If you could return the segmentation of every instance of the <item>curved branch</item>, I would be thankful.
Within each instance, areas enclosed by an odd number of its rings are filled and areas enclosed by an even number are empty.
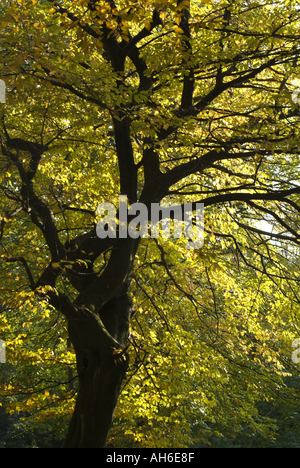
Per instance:
[[[247,203],[252,200],[265,200],[276,201],[274,200],[282,201],[288,203],[291,201],[286,199],[289,195],[298,194],[300,193],[300,187],[292,189],[274,192],[260,193],[254,193],[226,194],[218,195],[201,200],[197,202],[193,202],[193,209],[196,210],[196,203],[204,203],[204,206],[209,206],[214,205],[219,203],[223,203],[231,201],[243,201]]]
[[[2,145],[2,153],[9,158],[18,170],[22,186],[20,191],[22,199],[23,210],[30,214],[32,222],[40,229],[44,236],[52,256],[53,261],[58,261],[66,257],[65,249],[59,238],[55,221],[53,214],[51,210],[46,203],[37,196],[34,190],[33,180],[43,153],[42,148],[39,148],[39,152],[35,153],[31,146],[31,142],[24,142],[29,144],[24,148],[20,147],[14,148],[18,151],[16,155]],[[18,155],[21,150],[30,152],[33,155],[27,172]]]
[[[26,260],[24,257],[10,257],[12,258],[7,258],[6,261],[8,263],[18,262],[22,263],[25,269],[29,280],[30,286],[32,290],[35,290],[36,284],[34,280],[33,276]]]

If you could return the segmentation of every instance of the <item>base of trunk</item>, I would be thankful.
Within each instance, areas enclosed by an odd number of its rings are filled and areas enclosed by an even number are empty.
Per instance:
[[[68,434],[64,446],[66,448],[104,448],[109,431],[111,427],[114,413],[121,387],[122,382],[125,376],[128,365],[128,355],[120,350],[111,349],[104,355],[100,356],[90,351],[85,352],[80,360],[83,364],[82,368],[79,373],[79,391],[75,408],[71,421]]]

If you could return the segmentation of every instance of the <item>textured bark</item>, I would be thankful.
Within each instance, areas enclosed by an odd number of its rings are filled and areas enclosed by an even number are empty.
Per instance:
[[[104,448],[113,420],[113,416],[120,390],[121,384],[126,372],[128,364],[128,356],[123,354],[119,361],[113,355],[112,350],[108,350],[107,353],[97,354],[89,349],[82,357],[82,368],[79,377],[79,391],[75,408],[71,421],[68,434],[65,443],[65,448]]]
[[[76,404],[65,443],[65,448],[103,448],[113,421],[113,417],[121,387],[128,365],[128,354],[123,351],[128,336],[130,316],[132,312],[131,302],[126,293],[110,302],[102,310],[103,321],[93,314],[89,314],[76,320],[69,321],[69,333],[76,352],[79,383],[79,389]]]

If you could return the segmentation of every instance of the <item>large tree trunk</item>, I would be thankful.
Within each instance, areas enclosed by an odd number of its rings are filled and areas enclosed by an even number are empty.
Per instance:
[[[87,313],[76,320],[69,320],[69,334],[76,353],[79,382],[79,390],[76,404],[65,443],[64,448],[104,448],[112,423],[114,413],[121,387],[128,365],[128,354],[123,350],[128,336],[130,318],[132,311],[132,304],[127,294],[123,295],[110,301],[102,310],[100,315],[101,319],[93,314]]]
[[[123,355],[125,359],[116,360],[111,352],[101,356],[89,351],[88,358],[84,358],[87,368],[83,368],[79,380],[79,391],[76,404],[65,443],[65,448],[104,448],[108,434],[112,424],[114,412],[118,398],[122,381],[125,375],[128,363],[128,357]]]

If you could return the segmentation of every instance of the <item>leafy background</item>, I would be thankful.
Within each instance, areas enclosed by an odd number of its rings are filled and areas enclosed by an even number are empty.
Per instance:
[[[131,290],[136,312],[131,325],[129,348],[131,359],[107,447],[300,447],[299,367],[291,362],[292,341],[299,337],[299,245],[282,236],[274,240],[255,231],[263,220],[284,236],[282,224],[270,214],[277,212],[293,234],[297,229],[297,215],[276,201],[257,202],[250,206],[242,202],[208,205],[205,212],[205,244],[199,251],[186,251],[184,239],[144,239],[138,253]],[[295,149],[299,140],[299,112],[291,100],[292,82],[298,71],[298,65],[285,60],[268,70],[248,88],[241,86],[220,95],[209,109],[201,114],[187,117],[173,113],[181,88],[182,35],[176,2],[162,1],[165,32],[158,29],[152,42],[145,36],[141,51],[148,64],[148,75],[155,77],[157,89],[149,104],[149,91],[138,88],[138,78],[128,63],[123,90],[116,88],[117,77],[102,56],[103,46],[100,38],[90,39],[75,22],[71,27],[66,15],[59,15],[48,1],[1,1],[0,12],[2,52],[9,43],[9,52],[1,54],[0,63],[8,82],[7,105],[10,111],[5,113],[5,126],[13,136],[50,143],[46,157],[42,159],[35,181],[36,192],[53,210],[62,241],[67,242],[72,234],[86,233],[95,223],[94,210],[103,200],[117,203],[119,171],[110,115],[105,108],[131,104],[133,143],[136,163],[140,162],[149,137],[156,140],[158,129],[184,123],[178,133],[155,143],[165,174],[181,160],[194,158],[203,150],[223,149],[224,142],[235,151],[247,149],[249,157],[225,161],[221,168],[216,166],[173,185],[165,203],[180,203],[194,200],[195,192],[199,197],[243,190],[250,179],[260,191],[270,186],[284,191],[299,180],[299,155]],[[77,386],[74,352],[68,338],[65,318],[47,303],[38,301],[28,285],[28,278],[22,265],[5,261],[10,257],[25,257],[35,278],[48,266],[49,254],[43,236],[22,211],[11,217],[19,197],[19,178],[17,168],[0,157],[1,246],[0,257],[1,337],[6,342],[7,364],[0,364],[1,388],[0,443],[2,447],[52,447],[61,446],[74,405]],[[197,74],[196,96],[208,94],[220,64],[236,65],[240,74],[267,59],[270,50],[283,54],[293,47],[299,22],[293,2],[193,2],[193,48],[198,52],[191,58]],[[136,33],[143,27],[150,31],[154,2],[127,1],[119,2],[120,15],[132,10],[119,35],[126,41],[130,22],[131,34]],[[225,49],[220,50],[220,9],[231,4],[234,19],[244,33],[237,39],[228,35]],[[74,267],[71,262],[60,263],[59,288],[71,297],[76,296],[66,274]],[[271,33],[291,13],[294,19],[285,26],[285,40]],[[103,1],[101,14],[108,27],[116,27]],[[85,1],[74,1],[73,12],[81,12]],[[66,95],[62,83],[68,83],[76,92]],[[107,260],[104,256],[95,266],[100,272]],[[29,154],[22,154],[24,166],[29,165]],[[243,50],[244,58],[237,60],[237,50]],[[280,110],[289,117],[277,119]],[[287,76],[286,87],[281,87],[283,76]],[[94,18],[86,16],[87,24],[93,24]],[[140,172],[139,190],[145,180]],[[297,193],[292,197],[295,204],[300,199]],[[9,234],[2,243],[4,231]]]

